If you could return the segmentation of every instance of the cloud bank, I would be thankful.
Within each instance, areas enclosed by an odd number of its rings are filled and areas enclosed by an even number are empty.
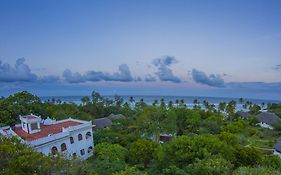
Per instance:
[[[25,59],[24,58],[20,58],[16,60],[16,62],[14,66],[10,66],[10,65],[6,63],[2,64],[1,60],[0,63],[0,82],[13,82],[17,81],[30,82],[36,81],[38,77],[34,74],[32,73],[28,65],[24,63],[25,61]]]
[[[152,64],[157,67],[158,70],[155,73],[161,81],[168,81],[176,83],[180,83],[181,81],[181,79],[174,75],[171,69],[170,68],[171,65],[177,63],[177,61],[174,57],[168,56],[160,58],[158,58],[153,60]]]
[[[152,76],[151,74],[147,74],[144,79],[146,82],[155,82],[156,81],[156,77]]]
[[[17,59],[15,65],[0,62],[0,87],[6,89],[6,91],[12,88],[24,88],[25,86],[36,87],[42,86],[47,87],[47,86],[58,87],[63,85],[71,87],[75,87],[75,84],[80,87],[83,83],[90,82],[115,81],[118,82],[154,82],[159,81],[165,82],[182,83],[183,81],[179,77],[175,76],[170,66],[178,62],[173,56],[168,56],[154,59],[151,65],[156,68],[156,72],[147,72],[143,78],[137,75],[132,76],[131,70],[127,64],[123,64],[118,67],[118,70],[112,73],[101,71],[90,70],[84,73],[74,72],[68,69],[64,70],[61,77],[52,75],[40,76],[35,74],[25,62],[24,58]],[[226,74],[218,75],[220,74],[207,74],[203,71],[194,68],[187,75],[193,82],[212,87],[211,89],[216,90],[219,92],[230,90],[234,91],[238,93],[243,92],[252,92],[254,91],[260,94],[267,92],[274,93],[281,93],[281,83],[249,82],[225,82],[223,78]],[[281,71],[281,65],[276,65],[273,70]],[[187,83],[184,87],[188,88],[192,88],[192,84]]]
[[[193,80],[197,83],[203,84],[214,87],[225,87],[225,85],[224,81],[221,77],[220,75],[216,74],[217,75],[213,74],[207,75],[207,74],[203,72],[196,69],[193,69],[192,72],[192,76]]]
[[[9,65],[11,64],[3,63],[3,65],[0,59],[0,82],[8,83],[17,82],[37,82],[42,83],[55,82],[59,81],[59,77],[57,76],[50,75],[44,76],[38,76],[35,74],[31,72],[31,70],[27,64],[25,64],[25,58],[19,58],[18,60],[17,58],[15,65],[13,66]]]
[[[281,64],[277,65],[276,64],[273,68],[273,70],[280,71],[281,71]]]
[[[72,71],[68,69],[67,69],[63,72],[63,76],[68,83],[80,83],[85,82],[84,76],[83,76],[79,73],[78,72],[72,73]]]
[[[123,64],[118,67],[118,72],[116,72],[112,74],[106,72],[98,71],[91,70],[82,75],[81,74],[77,72],[73,73],[68,69],[67,69],[63,72],[63,76],[65,80],[69,83],[81,83],[89,81],[93,82],[100,81],[118,81],[123,82],[140,81],[140,78],[134,79],[131,74],[131,72],[129,68],[126,64]]]

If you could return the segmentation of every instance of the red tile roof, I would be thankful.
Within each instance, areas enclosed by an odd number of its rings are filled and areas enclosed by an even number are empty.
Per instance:
[[[15,133],[21,137],[22,138],[28,141],[31,141],[45,137],[46,137],[50,134],[56,134],[62,132],[62,127],[67,128],[71,126],[76,126],[82,124],[82,123],[74,121],[66,121],[61,123],[49,125],[44,125],[40,124],[41,131],[37,133],[31,134],[29,134],[22,129],[21,127],[17,127],[13,129]]]
[[[27,115],[29,116],[22,116],[25,118],[29,119],[33,119],[38,118],[32,115]]]

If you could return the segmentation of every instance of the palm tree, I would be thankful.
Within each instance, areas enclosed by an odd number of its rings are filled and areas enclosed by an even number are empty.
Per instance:
[[[247,103],[246,103],[241,106],[245,109],[249,108],[248,107]]]
[[[197,105],[199,101],[197,100],[199,99],[194,99],[193,102],[194,105]]]
[[[173,108],[173,102],[170,100],[168,103],[168,107],[169,109]]]
[[[104,101],[105,106],[108,107],[112,105],[113,104],[113,100],[108,98],[107,97]]]
[[[261,108],[264,109],[265,107],[265,102],[262,102],[261,104]]]
[[[244,101],[244,99],[243,98],[239,98],[239,102],[241,105]]]
[[[224,112],[226,107],[226,103],[224,102],[220,102],[218,108],[219,112]]]
[[[135,108],[137,110],[142,110],[146,105],[143,98],[141,98],[137,103],[136,101]]]
[[[166,106],[164,98],[161,98],[160,105],[162,108],[166,108]]]
[[[155,106],[158,104],[158,100],[156,99],[155,99],[152,105]]]
[[[61,104],[63,102],[59,99],[57,99],[56,103],[59,104]]]
[[[182,100],[181,98],[180,103],[180,107],[186,107],[186,105],[183,98]]]
[[[226,109],[227,114],[228,112],[228,116],[230,120],[231,121],[232,121],[235,114],[236,105],[236,101],[232,100],[227,104]]]
[[[211,111],[216,112],[216,109],[214,104],[210,104],[212,105],[209,105],[209,111]]]
[[[92,95],[92,101],[94,104],[99,102],[103,101],[103,98],[100,93],[93,91],[91,97]]]
[[[85,105],[89,103],[90,101],[89,97],[87,96],[83,96],[81,99],[83,105]]]
[[[194,106],[192,107],[195,109],[200,109],[200,105],[199,107],[200,101],[198,99],[194,99],[193,102]]]
[[[177,98],[175,102],[177,107],[178,107],[179,103],[179,100]]]
[[[122,104],[123,104],[124,100],[121,96],[117,95],[114,96],[114,101],[115,105],[118,109],[121,108]]]
[[[206,109],[209,110],[209,109],[210,105],[209,107],[209,102],[205,100],[204,99],[203,103]]]
[[[135,101],[133,96],[130,96],[129,100],[131,108],[133,108],[135,104]]]

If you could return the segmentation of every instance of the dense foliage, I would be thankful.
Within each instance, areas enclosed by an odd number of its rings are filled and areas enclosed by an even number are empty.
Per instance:
[[[193,175],[225,175],[230,174],[237,175],[252,174],[256,175],[273,174],[281,174],[281,158],[272,155],[272,148],[280,134],[278,127],[274,130],[264,129],[256,125],[257,121],[253,118],[242,120],[235,113],[236,103],[243,103],[243,107],[249,109],[253,115],[258,113],[262,107],[240,99],[239,101],[221,102],[217,108],[205,100],[202,105],[195,98],[193,109],[188,108],[183,100],[177,100],[174,106],[172,101],[167,104],[164,99],[160,101],[155,100],[152,105],[147,105],[142,99],[136,102],[132,96],[127,103],[118,95],[113,99],[105,98],[95,91],[90,97],[86,96],[81,99],[81,104],[65,103],[57,99],[50,100],[43,102],[37,97],[27,92],[22,92],[0,99],[0,125],[12,125],[18,122],[18,116],[33,113],[37,115],[59,119],[70,117],[93,121],[97,118],[105,117],[112,113],[126,115],[124,119],[114,120],[112,126],[94,131],[95,146],[94,151],[95,156],[81,163],[76,160],[65,160],[60,157],[44,156],[21,144],[15,139],[0,138],[0,166],[1,174],[90,174],[94,175],[104,174],[127,175],[158,174],[171,175],[175,174],[180,175],[188,174]],[[158,142],[162,134],[172,135],[173,139],[162,144]],[[280,114],[281,105],[270,105],[269,110]]]
[[[0,174],[7,175],[17,175],[26,174],[24,175],[37,174],[41,175],[50,174],[61,174],[78,175],[82,175],[87,173],[84,165],[80,161],[76,160],[66,160],[59,155],[55,156],[57,157],[45,156],[41,153],[35,151],[29,147],[25,145],[20,143],[20,141],[16,138],[10,138],[0,137]]]

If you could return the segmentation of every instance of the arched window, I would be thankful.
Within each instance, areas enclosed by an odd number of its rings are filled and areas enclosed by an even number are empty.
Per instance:
[[[78,137],[78,141],[82,140],[83,138],[82,139],[82,134],[79,134]]]
[[[88,149],[88,153],[91,153],[93,149],[93,147],[91,145]]]
[[[62,143],[61,146],[61,151],[63,151],[67,150],[66,144],[64,143]]]
[[[54,155],[56,155],[58,152],[58,150],[56,146],[53,146],[51,149],[51,153]]]
[[[70,137],[70,143],[73,144],[74,142],[74,138],[72,137]]]
[[[91,132],[87,132],[86,135],[86,139],[92,138],[91,137]]]

